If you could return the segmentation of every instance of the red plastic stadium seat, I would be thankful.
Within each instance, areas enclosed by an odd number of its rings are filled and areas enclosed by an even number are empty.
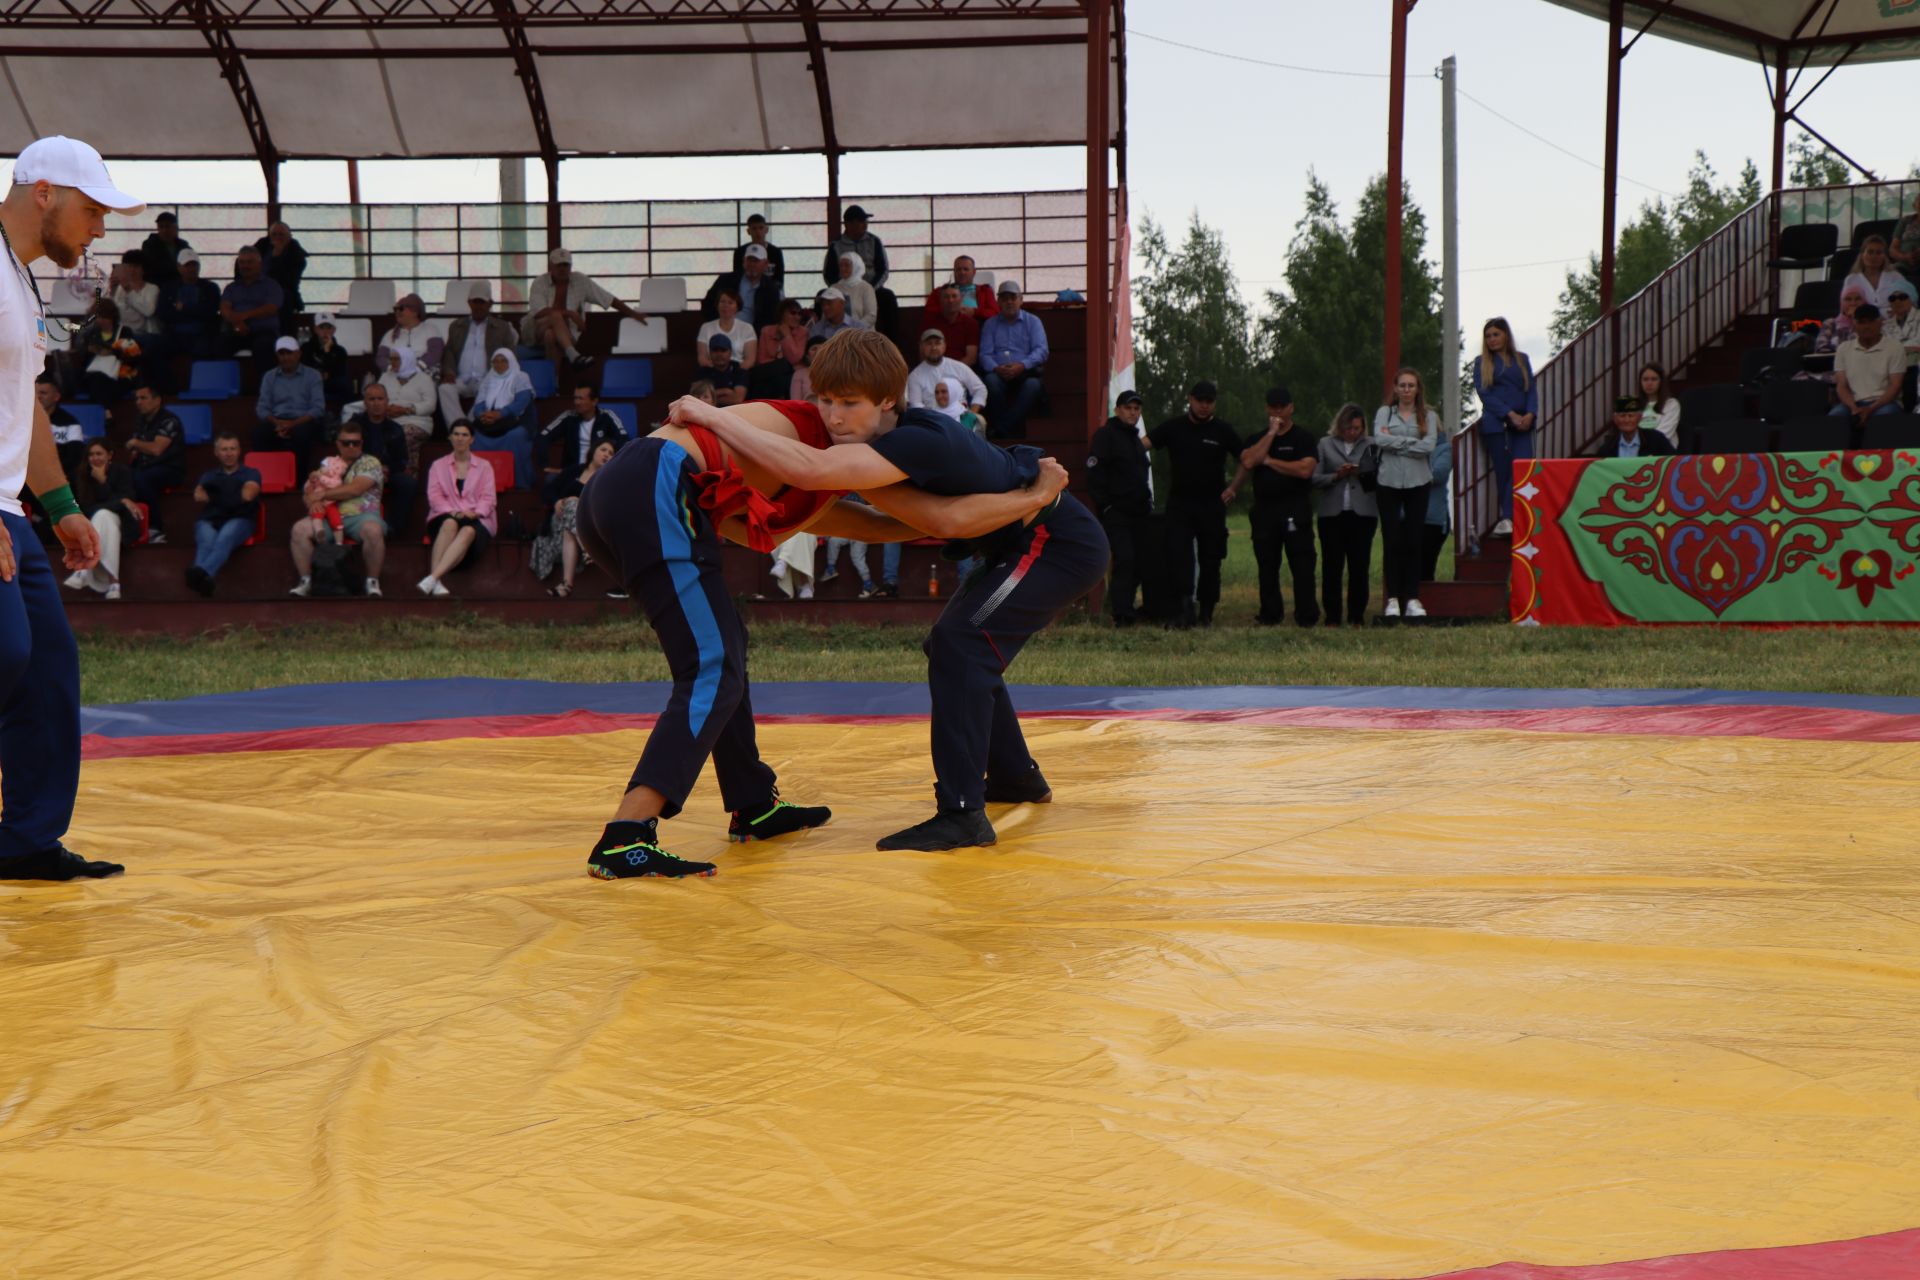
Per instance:
[[[497,492],[505,492],[514,489],[514,457],[512,453],[503,451],[483,451],[475,450],[473,456],[487,461],[493,469]]]
[[[244,455],[243,464],[257,470],[262,475],[262,494],[277,494],[291,492],[296,488],[295,455],[290,452],[249,452]]]
[[[264,503],[257,508],[256,526],[253,533],[241,545],[245,547],[260,545],[265,542],[267,534],[267,518]],[[285,456],[290,458],[291,455],[266,455],[270,456]]]
[[[148,504],[135,501],[134,505],[137,509],[139,514],[139,525],[138,534],[133,544],[134,546],[144,545],[148,542],[150,527],[150,509]]]

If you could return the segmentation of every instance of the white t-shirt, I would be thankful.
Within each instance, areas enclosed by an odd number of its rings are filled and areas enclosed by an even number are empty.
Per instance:
[[[25,514],[18,497],[26,483],[36,404],[33,383],[44,367],[48,344],[46,325],[23,265],[9,252],[0,252],[0,318],[0,512],[20,516]]]
[[[717,334],[727,336],[732,343],[732,358],[737,361],[744,361],[746,344],[757,339],[757,334],[750,323],[741,316],[736,314],[731,331],[723,327],[718,319],[709,321],[701,326],[697,335],[697,347],[702,353],[707,350],[710,339]]]

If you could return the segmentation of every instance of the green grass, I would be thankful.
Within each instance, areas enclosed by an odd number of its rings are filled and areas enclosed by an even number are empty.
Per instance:
[[[1076,614],[1034,639],[1012,668],[1016,683],[1074,685],[1168,685],[1243,684],[1718,688],[1920,696],[1920,667],[1911,633],[1897,629],[1525,629],[1496,624],[1448,628],[1272,629],[1247,626],[1255,609],[1254,573],[1242,523],[1236,523],[1218,626],[1209,631],[1175,632],[1143,627],[1121,632]],[[652,634],[639,619],[576,627],[506,625],[455,614],[446,620],[212,635],[191,641],[82,636],[83,697],[90,703],[133,701],[315,682],[474,676],[584,682],[663,680],[668,676]],[[918,628],[764,625],[753,631],[754,680],[920,681],[926,678]]]

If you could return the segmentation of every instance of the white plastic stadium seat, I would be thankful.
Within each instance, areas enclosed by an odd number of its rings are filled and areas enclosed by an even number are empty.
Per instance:
[[[991,270],[977,270],[975,274],[975,280],[976,284],[994,285],[996,282],[995,272]]]
[[[358,279],[351,282],[346,304],[341,310],[342,314],[362,316],[384,315],[392,311],[397,297],[396,286],[392,280]]]
[[[687,291],[684,277],[653,277],[643,279],[637,309],[644,314],[674,314],[687,310]]]
[[[47,287],[47,309],[50,314],[62,317],[74,317],[85,316],[90,310],[96,298],[90,289],[84,291],[76,290],[69,276],[63,274]]]
[[[472,287],[486,283],[480,280],[455,279],[448,281],[445,296],[436,314],[444,316],[468,316],[468,302]]]
[[[336,329],[335,340],[349,356],[362,356],[371,354],[373,349],[371,320],[364,317],[337,317],[335,323]]]
[[[631,318],[621,318],[618,339],[610,354],[618,356],[631,355],[647,355],[663,353],[668,349],[667,325],[662,321],[644,325]]]

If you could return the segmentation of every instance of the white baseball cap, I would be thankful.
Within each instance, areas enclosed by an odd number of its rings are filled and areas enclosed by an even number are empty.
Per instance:
[[[837,288],[830,287],[822,289],[815,298],[820,301],[833,300],[847,301],[847,295]]]
[[[572,261],[572,252],[561,246],[552,250],[549,256],[549,262],[553,265],[570,265]]]
[[[117,214],[136,214],[145,210],[144,202],[117,189],[113,184],[100,154],[87,143],[59,135],[38,139],[20,153],[15,163],[13,179],[15,184],[30,184],[45,181],[57,186],[74,188]]]
[[[769,260],[769,255],[765,246],[755,243],[749,243],[744,250],[743,258],[752,259]]]
[[[277,339],[274,348],[276,352],[289,351],[299,352],[300,348],[298,341],[290,336],[284,336]]]
[[[316,329],[323,326],[338,328],[334,314],[328,313],[321,313],[314,316],[311,326]]]
[[[178,254],[176,260],[177,265],[197,264],[201,261],[199,255],[191,249],[184,249]]]

